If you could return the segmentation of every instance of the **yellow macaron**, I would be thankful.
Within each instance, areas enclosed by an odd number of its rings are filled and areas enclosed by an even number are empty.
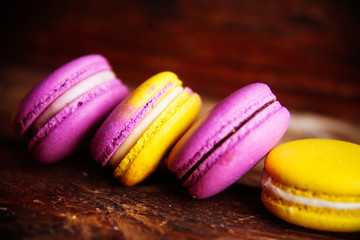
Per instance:
[[[124,185],[131,186],[139,183],[154,171],[170,148],[181,135],[187,130],[198,115],[201,105],[201,100],[198,94],[194,93],[191,89],[182,86],[182,83],[174,73],[170,72],[162,72],[152,77],[143,83],[138,87],[121,103],[117,106],[104,122],[97,132],[92,142],[92,154],[95,159],[103,165],[109,164],[114,170],[113,175]]]
[[[265,166],[262,178],[262,200],[266,208],[275,215],[291,223],[301,226],[318,230],[342,232],[349,232],[360,231],[360,145],[343,141],[324,139],[305,139],[286,143],[276,147],[269,153],[265,160]]]

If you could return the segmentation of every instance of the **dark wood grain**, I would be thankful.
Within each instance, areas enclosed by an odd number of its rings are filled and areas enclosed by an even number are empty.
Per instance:
[[[26,150],[26,143],[16,136],[10,126],[11,115],[20,99],[38,82],[55,68],[76,57],[90,53],[100,53],[108,58],[118,76],[132,88],[159,71],[172,70],[189,86],[201,94],[204,100],[202,114],[222,98],[246,84],[260,81],[269,84],[283,105],[290,109],[292,116],[290,127],[281,142],[310,137],[327,137],[345,140],[360,144],[360,44],[359,3],[355,1],[272,1],[268,0],[254,1],[227,0],[223,1],[144,1],[47,1],[8,1],[1,6],[0,71],[0,239],[296,239],[360,239],[359,233],[332,233],[315,231],[298,227],[280,220],[268,212],[261,203],[259,185],[262,162],[237,183],[215,197],[205,200],[193,200],[163,166],[142,184],[129,188],[123,187],[114,180],[109,169],[100,167],[91,158],[86,144],[73,156],[57,164],[47,165],[38,164]]]
[[[130,188],[120,186],[112,177],[108,169],[101,169],[86,153],[82,152],[63,162],[49,166],[42,165],[34,162],[21,144],[2,144],[1,152],[7,152],[6,160],[1,161],[0,176],[1,185],[0,190],[0,214],[1,218],[0,233],[3,239],[18,239],[22,238],[33,239],[144,239],[277,239],[358,239],[360,234],[328,233],[314,231],[297,227],[282,221],[273,216],[265,209],[260,200],[260,189],[240,184],[235,184],[224,192],[212,198],[205,200],[196,200],[187,195],[185,191],[165,169],[161,168],[149,179],[137,186]]]

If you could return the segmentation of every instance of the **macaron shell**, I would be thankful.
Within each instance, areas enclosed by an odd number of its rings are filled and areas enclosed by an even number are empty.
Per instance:
[[[31,90],[28,95],[26,95],[19,105],[13,119],[13,124],[14,128],[20,135],[24,135],[34,121],[46,108],[50,104],[59,96],[63,93],[82,80],[95,73],[105,70],[112,70],[106,59],[100,55],[93,54],[95,55],[89,55],[78,58],[64,65],[49,75]]]
[[[199,128],[199,127],[203,126],[204,121],[206,121],[211,111],[209,111],[193,124],[189,130],[180,138],[172,149],[167,160],[167,166],[170,171],[176,174],[178,170],[181,170],[181,168],[184,164],[185,160],[190,156],[194,155],[194,151],[196,151],[196,148],[191,148],[195,145],[190,143],[194,143],[202,140],[202,136],[196,134]],[[178,178],[180,178],[186,173],[178,174]]]
[[[126,169],[116,168],[113,175],[123,184],[127,186],[131,186],[140,182],[152,173],[175,142],[190,126],[200,111],[201,103],[200,97],[187,89],[185,89],[164,111],[149,128],[130,151],[123,161],[126,161],[126,158],[134,158]]]
[[[304,139],[283,144],[273,149],[266,158],[265,165],[266,170],[273,179],[289,186],[314,192],[339,195],[360,195],[360,145],[355,144],[342,141],[326,139]]]
[[[300,226],[318,230],[328,231],[345,232],[351,232],[360,231],[360,210],[340,210],[324,209],[326,208],[319,209],[308,207],[303,206],[286,202],[286,205],[282,200],[277,200],[267,195],[263,190],[261,196],[262,201],[267,209],[275,215],[289,222]]]
[[[182,82],[177,77],[174,73],[168,72],[162,72],[150,78],[138,87],[120,104],[115,108],[100,127],[93,139],[91,149],[93,158],[104,166],[108,161],[109,159],[120,145],[138,124],[144,117],[157,103],[160,100],[173,89],[178,86],[181,86]]]
[[[90,91],[74,100],[61,111],[54,116],[48,123],[43,126],[31,140],[28,147],[32,151],[34,155],[40,162],[51,163],[59,160],[71,154],[89,134],[121,100],[128,94],[128,90],[118,79],[114,79],[94,88]]]
[[[289,124],[290,118],[290,114],[286,108],[281,107],[275,112],[264,112],[257,115],[257,118],[252,119],[240,129],[238,133],[226,141],[207,158],[193,173],[184,184],[188,189],[189,194],[196,198],[202,199],[210,197],[222,191],[238,180],[242,176],[247,172],[263,157],[275,146],[284,134]]]
[[[176,144],[169,157],[168,163],[168,167],[171,172],[175,172],[178,177],[180,178],[205,154],[213,148],[213,146],[235,128],[235,126],[244,121],[261,107],[270,101],[276,99],[267,85],[260,83],[255,83],[246,86],[233,93],[224,99],[209,112],[208,117],[202,119],[202,124],[197,123],[188,131],[183,138],[187,138],[187,141],[181,140]]]

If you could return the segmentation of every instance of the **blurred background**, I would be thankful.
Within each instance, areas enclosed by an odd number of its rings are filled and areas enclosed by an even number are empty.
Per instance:
[[[282,104],[289,108],[295,116],[299,113],[299,118],[294,118],[300,125],[311,119],[321,119],[316,124],[334,129],[343,128],[353,135],[360,123],[360,1],[261,0],[253,1],[225,0],[219,1],[176,0],[134,1],[108,0],[49,1],[6,1],[1,4],[0,71],[0,79],[1,123],[7,123],[14,108],[27,91],[49,73],[66,62],[85,54],[98,53],[106,56],[112,65],[114,70],[122,81],[133,88],[155,73],[166,70],[174,71],[187,85],[210,101],[216,102],[244,85],[255,82],[263,82],[269,85]],[[11,136],[12,130],[4,126],[2,136]],[[347,129],[343,122],[349,123],[351,127]]]

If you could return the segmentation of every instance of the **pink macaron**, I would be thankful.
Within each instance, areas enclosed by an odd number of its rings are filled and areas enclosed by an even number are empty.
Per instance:
[[[12,122],[14,128],[19,135],[29,139],[28,149],[32,152],[37,160],[44,163],[50,163],[55,162],[68,156],[76,150],[76,149],[91,132],[128,93],[127,87],[117,78],[108,62],[103,56],[94,54],[81,57],[74,60],[64,65],[49,75],[35,86],[22,100],[13,116]]]
[[[223,100],[192,126],[176,144],[170,153],[167,164],[170,171],[176,174],[182,184],[194,198],[203,199],[213,196],[227,188],[239,179],[262,159],[279,141],[287,130],[290,120],[290,112],[278,102],[275,96],[267,85],[262,83],[253,83],[238,90]]]

